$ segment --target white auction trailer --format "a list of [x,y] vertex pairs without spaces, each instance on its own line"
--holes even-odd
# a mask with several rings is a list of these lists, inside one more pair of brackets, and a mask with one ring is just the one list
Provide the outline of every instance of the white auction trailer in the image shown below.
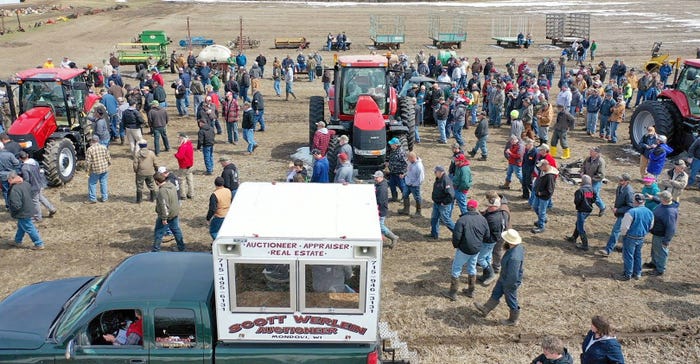
[[312,343],[365,344],[373,352],[377,352],[382,250],[382,242],[374,185],[357,184],[277,183],[245,182],[239,188],[212,249],[214,262],[216,312],[218,340],[228,343],[244,342],[265,343]]

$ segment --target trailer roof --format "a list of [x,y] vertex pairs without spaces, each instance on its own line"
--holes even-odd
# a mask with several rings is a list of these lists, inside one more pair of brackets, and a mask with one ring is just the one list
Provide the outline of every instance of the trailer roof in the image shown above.
[[34,79],[39,80],[48,80],[52,81],[59,80],[64,81],[69,80],[85,72],[85,70],[80,68],[35,68],[17,72],[17,77],[22,80]]
[[217,239],[229,237],[244,237],[302,239],[329,239],[380,240],[381,236],[378,221],[379,217],[373,184],[287,183],[246,182],[240,185]]

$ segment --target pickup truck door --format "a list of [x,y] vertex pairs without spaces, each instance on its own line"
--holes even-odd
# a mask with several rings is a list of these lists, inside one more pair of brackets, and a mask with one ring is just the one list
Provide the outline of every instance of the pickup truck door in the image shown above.
[[56,363],[63,363],[67,364],[71,363],[90,364],[144,364],[148,363],[148,351],[141,346],[120,346],[97,345],[93,346],[83,346],[76,348],[75,357],[68,362],[63,358],[57,358]]
[[208,315],[201,313],[206,312],[206,307],[202,308],[197,305],[188,305],[163,307],[154,306],[150,314],[154,319],[154,340],[151,344],[150,357],[149,363],[154,364],[166,363],[170,364],[174,362],[181,363],[211,363],[213,354],[211,335],[212,329]]

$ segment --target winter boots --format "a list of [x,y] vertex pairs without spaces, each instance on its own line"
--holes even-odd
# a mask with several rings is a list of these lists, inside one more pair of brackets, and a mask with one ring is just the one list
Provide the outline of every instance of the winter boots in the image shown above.
[[574,231],[572,235],[565,238],[567,242],[572,243],[576,243],[577,238],[579,237],[579,233],[577,229],[574,229]]
[[409,215],[410,213],[410,201],[408,198],[404,198],[403,201],[403,209],[399,210],[398,209],[398,214],[401,215]]
[[139,204],[142,202],[143,194],[143,192],[139,190],[139,191],[136,192],[136,203]]
[[476,275],[468,275],[468,288],[462,290],[462,291],[467,297],[472,298],[474,297],[474,292],[476,280]]
[[476,308],[485,318],[499,303],[500,302],[492,298],[488,298],[490,299],[483,305],[479,304],[476,302],[474,302],[475,309]]
[[390,239],[390,243],[385,246],[391,249],[398,243],[399,237],[392,232],[388,232],[390,233],[386,234],[386,237]]
[[553,158],[556,158],[557,156],[557,147],[555,146],[551,146],[550,149],[550,153]]
[[120,145],[124,145],[124,137],[122,136],[120,136]]
[[451,283],[449,291],[444,291],[443,290],[442,295],[446,297],[452,301],[456,301],[457,300],[457,296],[456,295],[458,290],[459,284],[458,278],[452,277],[451,278]]
[[520,310],[518,309],[511,309],[509,313],[509,318],[505,320],[501,320],[501,324],[507,326],[514,326],[518,324]]
[[576,248],[584,251],[588,251],[589,250],[588,239],[586,234],[582,234],[580,235],[581,239],[581,245],[577,245]]
[[508,181],[505,181],[503,185],[499,186],[499,189],[508,190],[510,190],[510,183],[512,182]]
[[492,267],[489,265],[483,269],[483,273],[481,277],[478,278],[478,280],[483,286],[487,286],[491,284],[495,279],[496,281],[497,277]]
[[150,191],[150,195],[149,200],[150,202],[154,202],[156,199],[156,191],[154,190],[152,191]]
[[570,148],[564,148],[563,150],[563,154],[562,159],[564,159],[565,160],[570,158]]
[[420,217],[422,217],[421,207],[422,207],[420,203],[416,202],[416,209],[415,216]]

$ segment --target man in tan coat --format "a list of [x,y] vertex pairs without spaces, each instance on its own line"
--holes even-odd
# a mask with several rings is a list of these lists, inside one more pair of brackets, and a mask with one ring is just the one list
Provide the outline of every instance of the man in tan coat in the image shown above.
[[156,161],[156,157],[155,153],[147,148],[147,142],[141,139],[138,143],[139,149],[134,156],[133,167],[135,175],[136,197],[136,203],[141,203],[143,196],[143,187],[144,181],[150,192],[149,201],[154,201],[156,194],[156,188],[154,180],[154,175],[158,168]]

